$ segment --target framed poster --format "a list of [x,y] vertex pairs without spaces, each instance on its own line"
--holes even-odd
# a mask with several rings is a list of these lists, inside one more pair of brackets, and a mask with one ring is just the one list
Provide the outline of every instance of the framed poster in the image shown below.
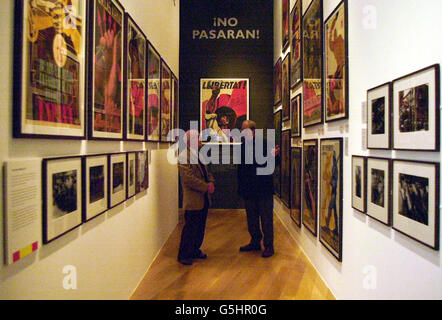
[[146,86],[147,44],[147,39],[143,32],[130,16],[126,12],[125,33],[125,64],[124,71],[126,80],[124,84],[125,90],[125,140],[145,141],[146,137],[146,112],[147,90]]
[[290,4],[290,0],[282,0],[282,49],[283,53],[288,47],[289,45],[289,24]]
[[148,103],[147,126],[147,135],[148,141],[155,142],[160,141],[160,116],[161,86],[161,82],[160,80],[161,76],[160,72],[161,64],[161,58],[159,54],[156,50],[151,43],[148,43]]
[[276,63],[274,67],[274,82],[273,86],[274,90],[274,106],[276,106],[280,104],[282,100],[282,60],[283,59],[279,58]]
[[284,204],[289,208],[291,203],[290,199],[291,179],[291,165],[290,161],[291,155],[291,134],[290,130],[283,130],[282,133],[282,140],[280,154],[281,152],[281,199]]
[[302,81],[302,22],[301,24],[302,16],[302,0],[297,0],[295,5],[292,10],[290,14],[290,50],[291,54],[290,67],[290,87],[293,88],[297,85]]
[[440,127],[439,121],[440,91],[440,69],[439,65],[434,65],[429,67],[395,80],[393,82],[393,148],[396,150],[414,150],[439,151],[439,143],[440,139],[439,135]]
[[[179,129],[179,82],[177,78],[173,73],[172,75],[172,81],[173,87],[172,85],[173,91],[172,99],[173,111],[173,124],[172,128],[175,129]],[[176,142],[178,139],[178,137],[176,137]]]
[[402,233],[435,250],[439,250],[439,163],[415,162],[399,160],[393,160],[393,229]]
[[301,213],[302,191],[302,148],[298,147],[292,147],[291,150],[291,211],[290,216],[299,228],[301,228]]
[[136,168],[137,153],[135,152],[128,152],[127,155],[127,186],[127,199],[129,199],[136,195],[136,185],[137,187],[136,181],[136,177],[137,173]]
[[391,176],[392,172],[391,167],[393,162],[389,159],[369,157],[367,161],[367,215],[388,226],[391,226],[391,191],[392,181]]
[[323,64],[322,60],[323,54],[323,34],[322,30],[323,14],[323,0],[312,0],[302,20],[303,42],[302,48],[303,52],[302,56],[303,58],[303,128],[318,124],[323,123],[323,96],[322,92],[323,84]]
[[123,84],[121,80],[123,76],[124,56],[123,52],[124,46],[124,9],[117,0],[93,0],[89,2],[90,4],[90,15],[92,25],[89,42],[90,57],[88,75],[89,90],[88,105],[89,118],[88,127],[89,139],[98,139],[119,140],[123,140],[124,94]]
[[292,137],[295,137],[300,138],[302,135],[301,117],[301,113],[302,95],[298,94],[295,98],[291,100],[291,127]]
[[319,164],[318,140],[304,140],[303,145],[303,174],[304,180],[303,189],[302,212],[302,224],[316,237],[317,235],[317,221],[318,189],[318,162]]
[[126,153],[117,153],[108,155],[109,179],[109,186],[108,190],[109,198],[109,208],[115,207],[122,203],[126,200],[127,192],[126,176],[127,162],[127,157]]
[[343,190],[342,186],[343,168],[343,138],[332,138],[330,139],[322,139],[320,149],[320,199],[319,222],[319,238],[321,243],[335,256],[338,261],[342,261],[342,253],[343,211],[342,207],[343,203]]
[[348,104],[349,93],[348,88],[348,38],[347,34],[348,24],[348,7],[347,0],[343,0],[326,20],[324,25],[325,41],[325,100],[325,121],[329,122],[348,118],[349,109]]
[[249,79],[244,78],[236,79],[210,79],[206,78],[201,80],[200,85],[200,113],[201,129],[204,130],[208,129],[203,137],[203,141],[208,141],[210,136],[211,142],[218,142],[225,143],[234,142],[229,132],[236,128],[241,129],[243,122],[249,119]]
[[[281,152],[280,152],[276,162],[275,164],[275,168],[273,176],[275,193],[278,197],[281,197]],[[273,114],[275,115],[274,116],[275,138],[275,148],[277,148],[281,149],[281,144],[282,140],[281,138],[282,132],[281,134],[282,128],[282,121],[281,114],[282,116],[282,112],[281,110]]]
[[160,139],[161,142],[170,142],[169,131],[171,130],[172,120],[172,107],[171,103],[172,93],[172,75],[171,71],[169,67],[164,60],[161,60],[161,102],[160,115],[161,123],[160,128],[161,132]]
[[392,91],[392,83],[387,83],[367,91],[367,149],[391,149],[391,113]]
[[78,226],[82,223],[82,157],[72,157],[48,159],[43,159],[42,170],[43,168],[42,179],[43,185],[42,189],[43,193],[43,242],[45,245]]
[[289,52],[284,59],[282,65],[282,120],[284,121],[290,119],[290,52]]
[[14,66],[14,85],[13,138],[85,139],[86,134],[85,101],[85,51],[87,28],[87,5],[85,0],[79,0],[68,4],[61,1],[15,1]]
[[136,153],[136,193],[139,193],[144,191],[148,189],[149,185],[149,166],[148,151],[141,151]]
[[87,156],[83,158],[84,191],[83,214],[83,221],[87,221],[107,211],[108,207],[108,166],[107,155],[95,155],[93,156]]
[[362,156],[352,156],[352,208],[364,213],[366,212],[367,194],[367,173],[366,158]]

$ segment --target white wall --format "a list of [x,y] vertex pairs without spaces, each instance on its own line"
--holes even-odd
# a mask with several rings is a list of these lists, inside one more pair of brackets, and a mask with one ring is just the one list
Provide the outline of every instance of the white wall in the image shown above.
[[[349,55],[350,117],[347,127],[343,121],[335,124],[325,124],[323,133],[318,131],[318,127],[303,132],[303,139],[323,138],[341,136],[349,138],[349,153],[344,158],[343,256],[343,262],[339,263],[304,227],[300,230],[290,219],[288,210],[276,199],[275,204],[275,211],[338,299],[442,299],[442,262],[440,252],[432,250],[352,209],[351,204],[351,154],[440,162],[440,153],[418,152],[363,151],[361,129],[366,127],[361,124],[361,104],[366,98],[366,90],[436,63],[442,63],[442,43],[439,35],[442,30],[442,2],[438,0],[349,0]],[[281,0],[275,0],[275,61],[281,55]],[[375,9],[377,22],[373,29],[367,28],[365,23],[367,9]],[[336,0],[324,0],[324,19],[326,19],[340,1]],[[364,282],[370,280],[369,276],[374,276],[376,289],[364,289]],[[304,11],[311,1],[304,0]],[[295,0],[291,0],[291,7],[295,5]]]
[[[3,139],[0,144],[0,162],[28,157],[48,157],[66,155],[105,153],[124,151],[149,150],[150,162],[150,187],[147,192],[104,214],[45,246],[37,252],[10,266],[0,265],[0,299],[128,299],[178,222],[178,171],[176,166],[169,165],[166,156],[168,146],[155,143],[80,141],[65,141],[30,139],[12,139],[12,98],[13,22],[14,0],[3,1],[0,10],[0,38],[4,40],[0,54],[0,135]],[[167,0],[120,0],[126,9],[134,18],[177,76],[179,69],[179,1]],[[77,290],[64,290],[62,284],[64,276],[62,270],[65,265],[71,265],[77,268]],[[3,204],[1,200],[1,222],[3,226]],[[3,228],[0,228],[0,238],[3,238]],[[0,256],[3,256],[3,244],[0,248]]]

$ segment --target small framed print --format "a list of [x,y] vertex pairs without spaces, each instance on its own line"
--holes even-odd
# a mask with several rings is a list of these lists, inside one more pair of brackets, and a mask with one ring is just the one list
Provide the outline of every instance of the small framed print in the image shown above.
[[160,141],[160,112],[161,90],[161,70],[161,58],[159,54],[150,42],[148,44],[148,99],[147,128],[147,140],[152,142],[156,142]]
[[290,119],[290,53],[288,53],[284,59],[282,65],[282,120],[285,121]]
[[276,63],[274,67],[274,86],[273,84],[274,92],[274,106],[278,106],[280,102],[281,104],[282,98],[282,60],[283,59],[279,58]]
[[292,89],[302,82],[302,77],[302,17],[302,0],[297,0],[290,14],[290,50],[291,54],[290,71],[290,85]]
[[171,130],[172,120],[172,107],[171,103],[172,93],[172,75],[171,70],[164,60],[161,60],[161,110],[160,115],[161,123],[160,127],[161,129],[160,142],[171,142],[171,138],[169,136],[169,131]]
[[[172,75],[173,82],[172,80],[173,87],[172,85],[173,92],[172,96],[173,102],[172,100],[173,110],[173,124],[172,129],[177,130],[179,129],[179,81],[177,77],[173,74]],[[178,141],[179,137],[177,132],[176,131],[174,135],[175,137],[175,141]]]
[[393,160],[393,229],[408,236],[417,241],[435,250],[439,250],[439,163],[415,162],[399,160]]
[[408,150],[439,151],[439,143],[440,139],[439,134],[440,80],[440,69],[439,65],[434,65],[393,81],[393,149],[398,150]]
[[366,158],[361,156],[353,156],[352,159],[352,207],[360,212],[365,213],[366,211],[366,198],[367,194],[366,189],[366,178],[367,174],[366,167]]
[[291,127],[292,137],[298,137],[298,138],[302,136],[301,117],[301,111],[302,95],[298,94],[295,98],[291,100]]
[[391,149],[391,111],[392,89],[392,83],[387,83],[367,91],[367,149]]
[[136,195],[136,163],[137,153],[135,152],[128,152],[127,155],[127,197],[128,199]]
[[144,191],[148,189],[149,185],[149,164],[148,151],[141,151],[136,153],[136,192],[139,193]]
[[315,237],[317,236],[318,198],[318,165],[319,161],[318,140],[304,140],[303,145],[303,157],[302,161],[303,165],[303,182],[304,180],[303,189],[302,212],[302,223]]
[[126,200],[127,194],[126,174],[127,162],[127,157],[126,153],[118,153],[114,154],[110,154],[108,159],[109,161],[109,199],[109,208],[113,208],[122,203]]
[[290,0],[282,0],[282,49],[283,53],[288,47],[289,45],[289,24],[290,4]]
[[72,157],[48,159],[43,159],[43,240],[45,245],[78,226],[82,224],[82,159],[79,155],[78,157]]
[[282,140],[280,152],[281,156],[281,200],[287,208],[290,208],[291,201],[290,200],[291,178],[291,135],[290,130],[286,130],[282,132]]
[[84,166],[83,164],[84,186],[84,200],[83,221],[87,221],[107,211],[108,207],[108,166],[107,155],[97,155],[95,156],[87,156],[83,158]]
[[291,212],[290,216],[299,228],[301,228],[301,214],[302,192],[302,148],[298,147],[292,147],[291,150]]
[[367,159],[367,210],[366,214],[372,218],[388,226],[391,225],[391,188],[392,183],[391,174],[391,168],[392,162],[390,159],[376,158],[371,157]]
[[[275,138],[275,147],[277,147],[281,148],[282,122],[281,116],[282,112],[280,109],[278,112],[274,113]],[[281,197],[281,166],[280,161],[276,161],[275,166],[274,174],[273,175],[275,194],[279,197]]]

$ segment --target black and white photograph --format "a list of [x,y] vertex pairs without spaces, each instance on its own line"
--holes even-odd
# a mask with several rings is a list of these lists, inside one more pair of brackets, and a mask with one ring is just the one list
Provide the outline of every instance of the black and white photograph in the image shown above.
[[105,179],[104,172],[105,168],[103,164],[98,166],[94,166],[89,168],[90,183],[89,194],[89,203],[91,204],[103,199],[104,199],[105,195]]
[[127,166],[128,164],[127,171],[127,197],[128,199],[132,197],[136,194],[136,161],[137,153],[135,152],[131,152],[127,153]]
[[62,172],[53,174],[53,218],[55,219],[61,217],[77,210],[77,180],[78,178],[76,169],[71,171]]
[[391,94],[392,86],[390,82],[385,84],[381,85],[367,91],[367,149],[390,149],[391,145]]
[[391,225],[391,191],[391,159],[369,157],[367,161],[367,215],[376,220],[388,226]]
[[84,170],[85,196],[83,215],[83,221],[87,221],[107,211],[108,207],[108,164],[107,155],[93,155],[84,157]]
[[357,210],[361,212],[365,213],[366,209],[366,158],[361,156],[352,156],[352,179],[353,183],[352,190],[353,188],[352,195],[352,207]]
[[139,151],[141,152],[137,152],[136,161],[136,192],[139,193],[144,191],[148,189],[149,185],[149,166],[148,151]]
[[127,157],[127,153],[117,153],[109,155],[109,207],[112,208],[120,204],[126,200],[127,196],[126,173]]

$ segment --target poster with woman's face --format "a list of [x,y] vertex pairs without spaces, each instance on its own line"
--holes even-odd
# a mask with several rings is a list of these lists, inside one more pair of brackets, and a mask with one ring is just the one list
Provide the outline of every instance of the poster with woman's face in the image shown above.
[[159,131],[160,127],[159,123],[160,111],[160,100],[161,94],[160,89],[161,85],[160,80],[160,57],[151,45],[149,45],[148,54],[148,124],[147,128],[148,132],[148,141],[159,141],[160,137],[160,133]]

